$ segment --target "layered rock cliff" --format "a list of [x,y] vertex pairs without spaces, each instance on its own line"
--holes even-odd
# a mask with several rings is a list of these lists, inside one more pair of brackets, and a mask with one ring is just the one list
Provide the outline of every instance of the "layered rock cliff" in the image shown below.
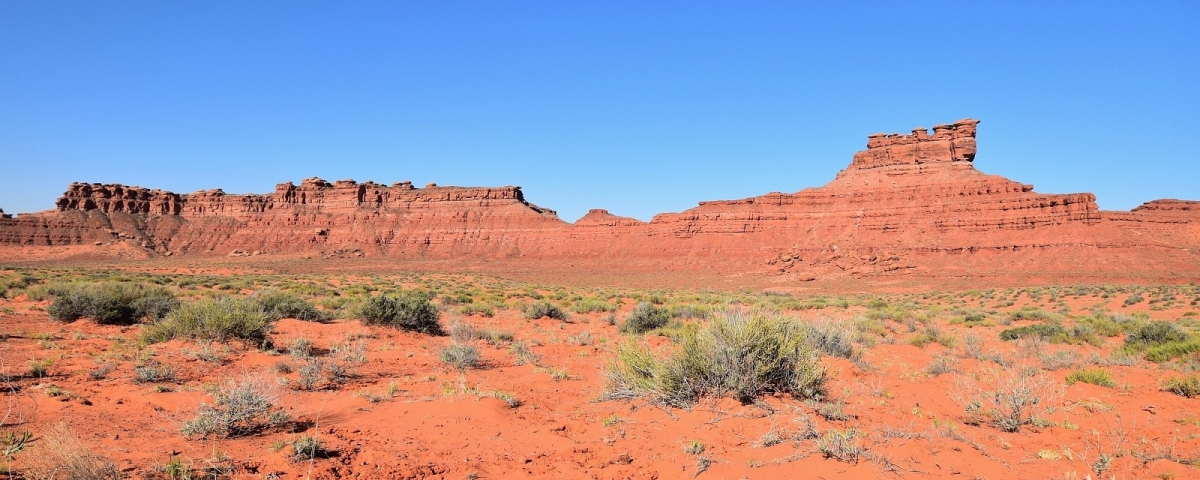
[[943,273],[971,269],[1039,268],[1073,278],[1113,273],[1159,275],[1167,264],[1175,276],[1200,275],[1200,201],[1155,200],[1128,212],[1100,212],[1091,193],[1042,194],[1028,185],[978,171],[974,164],[978,121],[967,119],[905,134],[874,134],[830,184],[793,193],[772,193],[746,199],[704,202],[684,212],[659,214],[650,223],[593,210],[573,224],[561,221],[555,213],[526,201],[520,187],[475,188],[427,186],[419,189],[406,181],[389,185],[343,180],[332,183],[315,178],[280,184],[268,194],[228,194],[219,189],[183,194],[118,185],[73,183],[56,203],[56,211],[0,219],[0,246],[131,245],[153,255],[219,255],[255,253],[310,256],[360,255],[405,258],[562,260],[582,267],[611,270],[708,268],[731,273],[758,272],[803,280],[833,275],[867,276]]

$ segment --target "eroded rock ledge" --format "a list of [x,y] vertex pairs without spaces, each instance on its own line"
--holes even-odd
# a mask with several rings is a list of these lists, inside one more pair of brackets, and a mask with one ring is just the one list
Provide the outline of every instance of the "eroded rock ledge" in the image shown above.
[[83,246],[102,254],[114,245],[124,245],[149,255],[286,254],[318,258],[392,257],[476,260],[494,258],[535,262],[546,261],[614,271],[704,268],[731,273],[760,272],[800,280],[842,275],[863,276],[956,271],[964,261],[974,269],[1028,268],[1077,278],[1115,274],[1200,277],[1200,201],[1154,200],[1128,212],[1100,211],[1091,193],[1049,194],[1035,192],[1033,186],[978,171],[975,167],[977,120],[966,119],[905,134],[874,134],[835,179],[825,186],[736,200],[708,201],[684,212],[658,214],[649,223],[595,209],[573,224],[561,221],[553,211],[528,202],[519,187],[414,187],[409,181],[386,184],[313,178],[278,184],[270,194],[230,194],[215,188],[186,194],[114,184],[73,183],[58,200],[54,211],[0,218],[0,246]]
[[72,183],[56,202],[57,210],[99,211],[105,213],[121,212],[192,217],[231,215],[261,214],[277,208],[304,206],[317,210],[332,212],[353,210],[362,207],[385,208],[417,202],[467,202],[514,201],[525,205],[539,214],[555,215],[554,211],[538,207],[525,201],[520,188],[513,186],[477,188],[473,187],[439,187],[432,183],[423,188],[415,188],[407,181],[384,185],[370,181],[359,183],[353,180],[340,180],[332,183],[316,177],[305,180],[298,186],[290,182],[278,184],[272,194],[229,194],[220,189],[203,190],[187,194],[178,194],[168,191],[116,184]]

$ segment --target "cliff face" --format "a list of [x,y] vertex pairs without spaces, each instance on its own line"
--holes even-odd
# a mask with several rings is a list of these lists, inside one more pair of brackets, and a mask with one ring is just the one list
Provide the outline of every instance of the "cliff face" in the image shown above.
[[[648,223],[595,209],[572,225],[559,220],[554,212],[526,202],[520,187],[475,188],[427,186],[419,189],[406,182],[388,185],[347,180],[330,183],[316,178],[276,185],[274,193],[235,195],[216,189],[183,194],[118,185],[73,183],[56,203],[57,211],[0,219],[0,246],[104,245],[119,241],[145,250],[148,255],[220,255],[244,253],[383,256],[401,258],[499,258],[562,261],[605,270],[710,268],[731,273],[757,272],[804,280],[826,276],[902,275],[911,272],[939,274],[968,267],[996,271],[1011,267],[1038,269],[1075,278],[1113,274],[1151,274],[1168,267],[1175,275],[1200,275],[1200,201],[1156,200],[1128,212],[1099,212],[1092,194],[1041,194],[1028,185],[980,172],[975,167],[977,121],[967,119],[908,134],[874,134],[837,178],[825,186],[738,200],[704,202],[685,212],[660,214]],[[1088,262],[1090,256],[1104,256],[1104,261]]]

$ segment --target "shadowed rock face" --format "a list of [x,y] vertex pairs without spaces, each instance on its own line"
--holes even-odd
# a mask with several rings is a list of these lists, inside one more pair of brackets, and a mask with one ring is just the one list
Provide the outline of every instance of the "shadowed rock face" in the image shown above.
[[978,171],[975,167],[977,120],[966,119],[950,124],[914,129],[911,134],[875,134],[830,184],[793,193],[773,193],[745,199],[704,202],[684,212],[659,214],[649,223],[595,209],[572,225],[560,220],[553,211],[526,202],[520,187],[414,187],[410,182],[384,183],[306,179],[299,185],[284,182],[268,194],[228,194],[219,189],[183,194],[127,186],[73,183],[56,203],[57,211],[0,219],[0,245],[106,245],[121,241],[146,250],[147,254],[225,255],[234,252],[311,255],[351,251],[370,256],[423,259],[515,259],[568,261],[580,268],[660,270],[713,269],[730,273],[757,272],[802,280],[830,276],[878,276],[1014,268],[1034,269],[1077,279],[1146,274],[1158,279],[1200,275],[1200,201],[1155,200],[1128,212],[1099,212],[1093,194],[1041,194],[1028,185]]

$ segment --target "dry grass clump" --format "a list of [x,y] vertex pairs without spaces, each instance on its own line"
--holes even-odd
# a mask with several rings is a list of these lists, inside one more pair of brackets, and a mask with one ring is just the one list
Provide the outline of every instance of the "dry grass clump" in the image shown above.
[[23,471],[24,477],[33,480],[116,480],[123,478],[113,462],[96,454],[75,435],[65,423],[60,422],[43,435],[23,457],[28,465]]
[[1116,385],[1116,382],[1108,372],[1099,368],[1094,368],[1090,369],[1082,369],[1071,372],[1066,378],[1067,384],[1073,384],[1079,382],[1091,384],[1104,387],[1112,387]]
[[818,442],[818,449],[824,457],[847,463],[856,464],[863,455],[863,449],[860,442],[860,435],[857,431],[852,429],[843,431],[837,429],[826,431]]
[[453,342],[441,350],[439,357],[442,362],[450,366],[459,372],[463,372],[468,369],[478,366],[481,360],[481,356],[478,350],[475,346],[464,343]]
[[837,357],[851,359],[859,357],[861,353],[855,348],[855,342],[858,336],[858,332],[854,326],[847,322],[824,318],[805,325],[805,338],[809,345],[827,355]]
[[664,356],[651,352],[645,344],[631,340],[619,346],[616,357],[608,366],[607,398],[648,397],[655,401],[679,407],[689,407],[703,397],[733,397],[745,403],[751,402],[760,394],[771,392],[787,393],[799,398],[818,398],[823,394],[828,371],[820,362],[818,351],[807,342],[804,326],[790,319],[776,315],[753,315],[732,311],[694,328],[681,328],[676,338],[678,345],[674,351]]
[[1062,387],[1042,371],[1027,367],[988,369],[976,375],[959,375],[950,396],[966,409],[966,422],[973,424],[991,424],[1007,432],[1018,432],[1023,425],[1030,424],[1053,412],[1061,402],[1064,393]]
[[201,437],[214,436],[222,438],[235,437],[252,433],[268,426],[286,423],[289,419],[283,411],[275,410],[278,399],[278,388],[276,382],[262,375],[256,374],[246,374],[239,378],[228,380],[212,391],[213,403],[201,403],[195,418],[184,423],[182,433],[189,437]]

